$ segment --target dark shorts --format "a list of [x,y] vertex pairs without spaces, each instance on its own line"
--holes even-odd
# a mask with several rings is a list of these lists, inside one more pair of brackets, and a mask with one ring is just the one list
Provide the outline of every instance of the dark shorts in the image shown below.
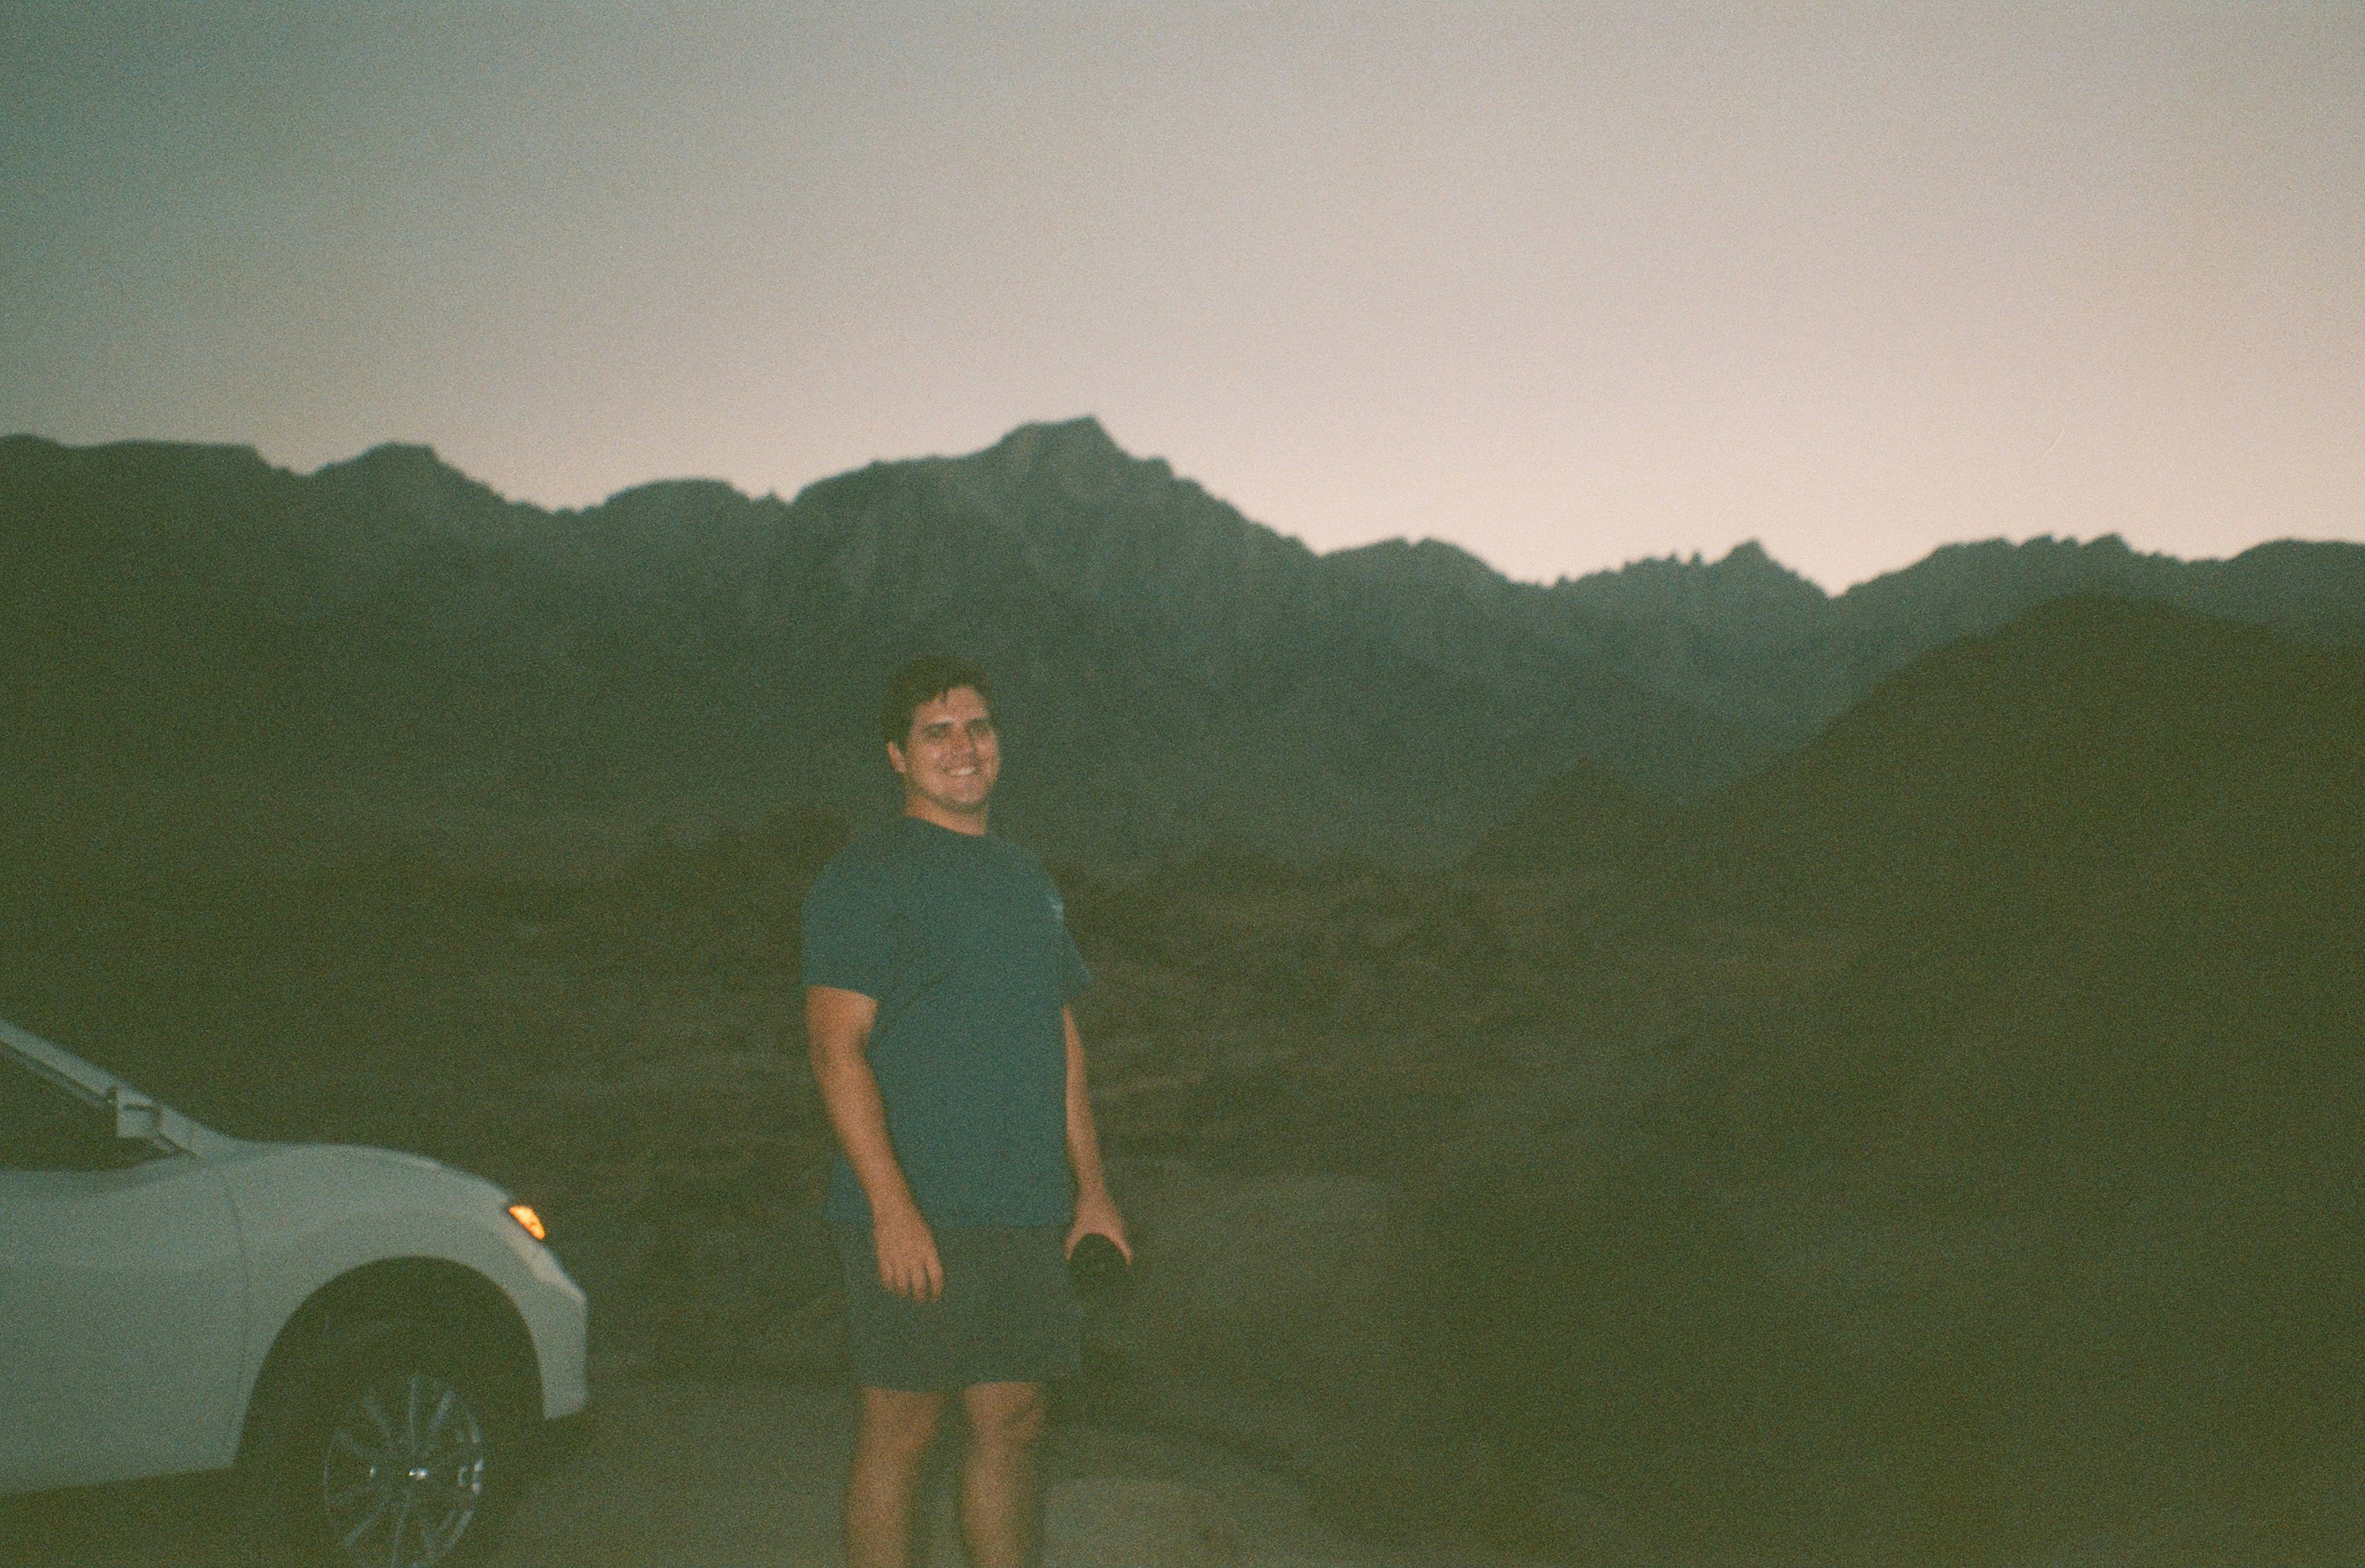
[[883,1288],[869,1226],[832,1225],[845,1273],[849,1364],[858,1386],[914,1392],[952,1392],[982,1383],[1038,1382],[1073,1375],[1080,1366],[1082,1310],[1064,1260],[1065,1226],[938,1227],[934,1234],[945,1274],[945,1293],[934,1303],[914,1303]]

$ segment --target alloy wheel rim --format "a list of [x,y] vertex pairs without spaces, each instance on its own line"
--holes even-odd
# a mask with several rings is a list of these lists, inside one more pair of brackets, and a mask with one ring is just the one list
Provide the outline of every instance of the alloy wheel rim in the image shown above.
[[320,1467],[322,1518],[340,1561],[364,1568],[426,1568],[443,1560],[463,1538],[481,1504],[488,1454],[483,1428],[474,1409],[455,1385],[433,1373],[412,1370],[378,1378],[348,1404],[331,1430]]

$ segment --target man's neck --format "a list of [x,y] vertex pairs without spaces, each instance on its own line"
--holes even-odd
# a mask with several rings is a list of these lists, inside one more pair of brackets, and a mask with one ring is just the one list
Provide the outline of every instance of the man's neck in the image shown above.
[[922,797],[907,793],[903,814],[965,835],[982,836],[987,833],[987,812],[982,806],[974,813],[953,812]]

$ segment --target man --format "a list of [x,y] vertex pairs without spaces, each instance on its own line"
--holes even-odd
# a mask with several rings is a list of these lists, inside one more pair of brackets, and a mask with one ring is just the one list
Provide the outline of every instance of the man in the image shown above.
[[1124,1226],[1106,1189],[1091,1113],[1082,1041],[1068,1003],[1089,978],[1066,930],[1059,895],[1033,855],[987,833],[988,802],[1002,762],[984,675],[957,659],[913,659],[889,679],[880,718],[889,762],[903,781],[903,815],[852,842],[822,871],[805,902],[802,966],[811,1061],[839,1145],[826,1206],[846,1269],[850,1363],[860,1392],[860,1424],[846,1498],[846,1534],[852,1568],[909,1568],[918,1476],[951,1394],[958,1393],[969,1429],[958,1484],[962,1538],[972,1568],[1020,1568],[1032,1555],[1035,1443],[1044,1424],[1044,1381],[1077,1371],[1081,1314],[1064,1260],[1082,1238],[1097,1232],[1131,1258]]

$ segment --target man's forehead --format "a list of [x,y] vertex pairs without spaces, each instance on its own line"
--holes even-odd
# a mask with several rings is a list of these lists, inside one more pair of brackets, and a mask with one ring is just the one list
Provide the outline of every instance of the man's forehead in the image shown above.
[[914,726],[924,727],[936,722],[959,722],[991,713],[981,695],[973,688],[963,686],[949,690],[919,705],[913,711]]

